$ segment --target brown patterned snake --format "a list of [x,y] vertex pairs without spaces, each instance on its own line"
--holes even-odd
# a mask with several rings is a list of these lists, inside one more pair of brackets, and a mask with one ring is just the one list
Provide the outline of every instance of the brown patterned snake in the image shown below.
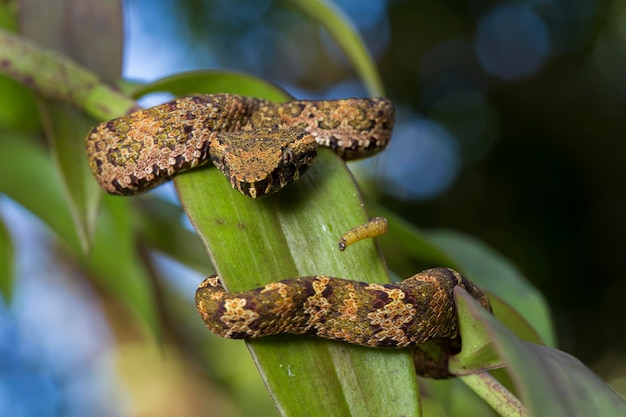
[[[91,168],[102,188],[111,194],[134,195],[171,179],[176,174],[212,161],[225,175],[233,187],[245,195],[257,198],[273,193],[300,177],[311,165],[316,157],[318,145],[330,148],[346,160],[367,157],[383,149],[389,142],[394,121],[394,108],[388,100],[377,98],[328,101],[294,101],[278,104],[259,99],[228,94],[217,94],[182,98],[100,124],[87,136],[87,152]],[[443,350],[445,356],[456,352],[461,348],[452,289],[460,285],[488,309],[490,304],[483,292],[456,272],[445,268],[436,268],[415,275],[399,283],[383,285],[358,282],[323,276],[300,277],[271,283],[261,288],[239,293],[227,293],[216,276],[209,277],[199,287],[196,294],[196,306],[208,328],[219,335],[230,338],[252,338],[282,333],[309,334],[371,347],[413,347],[417,373],[433,377],[448,377],[447,359],[435,358],[423,352],[418,345],[434,340]],[[383,224],[377,221],[362,225],[342,235],[343,248],[357,240],[383,233]]]
[[112,194],[133,195],[154,187],[170,179],[176,174],[212,161],[225,175],[233,187],[245,195],[255,198],[263,197],[279,190],[302,175],[312,164],[317,154],[318,145],[330,148],[346,160],[368,157],[384,149],[390,139],[394,121],[394,107],[388,100],[379,98],[334,100],[328,101],[291,101],[279,104],[260,99],[229,94],[216,94],[185,97],[100,124],[89,133],[86,142],[90,166],[102,188]]
[[[447,356],[460,351],[460,343],[453,292],[454,286],[461,286],[490,311],[490,304],[482,290],[453,270],[446,268],[434,268],[417,274],[399,283],[380,285],[323,276],[313,276],[294,278],[270,283],[263,287],[243,292],[226,293],[217,275],[207,278],[198,288],[196,294],[196,306],[207,327],[213,332],[225,338],[247,339],[283,333],[306,334],[371,347],[412,347],[431,341],[437,342]],[[447,358],[438,359],[430,357],[421,350],[413,349],[417,372],[424,376],[443,378],[451,376],[447,370]]]

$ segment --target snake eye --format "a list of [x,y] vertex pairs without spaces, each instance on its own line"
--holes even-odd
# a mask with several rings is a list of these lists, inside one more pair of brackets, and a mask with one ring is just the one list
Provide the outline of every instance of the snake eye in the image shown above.
[[283,152],[282,159],[284,165],[288,165],[292,163],[294,160],[294,155],[292,149],[288,148]]

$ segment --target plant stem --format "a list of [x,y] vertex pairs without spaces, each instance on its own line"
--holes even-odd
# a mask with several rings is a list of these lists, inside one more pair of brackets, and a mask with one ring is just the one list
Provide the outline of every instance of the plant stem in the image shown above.
[[114,118],[120,115],[120,108],[127,112],[137,108],[134,101],[100,80],[96,75],[59,53],[45,49],[26,39],[0,28],[0,71],[19,82],[29,87],[35,92],[47,97],[81,108],[92,116],[99,120]]
[[526,417],[528,414],[522,403],[507,389],[496,379],[487,372],[464,376],[459,378],[467,385],[499,414],[504,417]]
[[353,65],[358,74],[367,87],[368,93],[374,96],[383,96],[385,95],[383,86],[373,61],[363,42],[359,36],[355,27],[351,24],[349,19],[336,7],[332,3],[325,0],[292,0],[292,3],[301,9],[307,17],[313,19],[319,24],[325,28]]

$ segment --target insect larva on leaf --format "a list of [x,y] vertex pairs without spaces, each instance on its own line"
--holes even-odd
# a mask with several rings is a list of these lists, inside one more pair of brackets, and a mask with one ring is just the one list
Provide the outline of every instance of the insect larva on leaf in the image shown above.
[[340,251],[344,251],[346,247],[361,240],[369,238],[374,238],[385,234],[388,230],[387,220],[383,217],[374,217],[365,223],[357,226],[346,232],[341,235],[338,245]]

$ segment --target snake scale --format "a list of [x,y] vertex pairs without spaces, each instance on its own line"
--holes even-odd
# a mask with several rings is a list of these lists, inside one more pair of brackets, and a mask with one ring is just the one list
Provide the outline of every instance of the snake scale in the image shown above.
[[277,191],[298,178],[311,166],[317,154],[318,145],[330,148],[346,160],[368,157],[384,149],[390,139],[396,113],[389,99],[377,98],[309,101],[299,100],[278,104],[266,100],[230,94],[215,94],[184,97],[97,125],[87,136],[86,145],[90,166],[102,188],[111,194],[132,195],[148,190],[170,179],[176,174],[212,161],[224,174],[235,189],[252,198],[260,198]]
[[[235,189],[252,198],[264,197],[279,190],[302,175],[313,163],[319,146],[330,148],[346,160],[370,156],[385,148],[390,139],[394,121],[394,107],[388,100],[379,98],[320,101],[293,101],[277,104],[265,100],[229,94],[217,94],[184,97],[96,125],[85,139],[90,166],[100,186],[111,194],[134,195],[150,189],[189,169],[211,162],[221,170]],[[417,274],[399,283],[380,285],[324,276],[299,277],[271,283],[259,288],[237,293],[226,293],[217,275],[207,278],[196,291],[196,307],[208,328],[219,335],[229,338],[253,338],[282,333],[307,334],[370,347],[413,347],[417,373],[439,379],[451,376],[447,370],[447,357],[461,349],[453,291],[456,286],[463,287],[486,308],[490,309],[489,301],[482,290],[456,272],[446,268],[435,268]],[[340,249],[358,240],[386,232],[386,223],[374,219],[342,235]],[[444,356],[435,356],[421,349],[422,344],[435,342]]]

